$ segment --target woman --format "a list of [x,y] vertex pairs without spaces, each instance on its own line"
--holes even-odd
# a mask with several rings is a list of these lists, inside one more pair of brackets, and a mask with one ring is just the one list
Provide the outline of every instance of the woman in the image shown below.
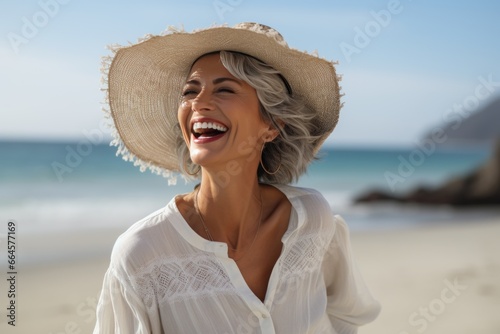
[[126,159],[134,160],[142,169],[149,168],[175,181],[174,172],[181,172],[186,178],[200,178],[202,182],[190,193],[176,196],[168,205],[133,225],[116,242],[98,306],[95,333],[356,333],[358,326],[373,320],[379,313],[380,306],[369,294],[351,259],[347,228],[341,217],[332,215],[329,205],[317,191],[288,186],[302,174],[336,124],[340,107],[337,77],[332,63],[288,47],[279,33],[265,25],[244,23],[233,28],[216,27],[192,33],[176,32],[163,36],[150,37],[141,43],[117,50],[107,71],[110,112],[117,130],[115,143]]

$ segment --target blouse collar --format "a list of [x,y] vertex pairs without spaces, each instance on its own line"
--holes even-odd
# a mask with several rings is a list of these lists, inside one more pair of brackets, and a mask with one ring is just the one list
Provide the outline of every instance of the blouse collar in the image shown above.
[[[203,251],[211,252],[223,257],[228,257],[228,251],[227,244],[223,242],[213,241],[208,240],[202,237],[194,231],[181,214],[176,203],[176,197],[174,197],[168,204],[165,209],[165,213],[172,217],[172,225],[183,238],[193,246]],[[302,203],[297,195],[300,193],[299,188],[286,185],[281,185],[271,184],[287,197],[292,206],[288,227],[281,240],[284,245],[290,236],[290,235],[304,224],[305,219],[304,210]]]

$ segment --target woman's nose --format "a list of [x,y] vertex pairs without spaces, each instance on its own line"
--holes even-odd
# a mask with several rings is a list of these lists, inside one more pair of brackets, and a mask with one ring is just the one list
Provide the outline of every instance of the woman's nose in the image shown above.
[[192,102],[192,107],[193,111],[201,112],[206,111],[210,111],[214,109],[212,98],[210,93],[203,90],[196,96],[196,97]]

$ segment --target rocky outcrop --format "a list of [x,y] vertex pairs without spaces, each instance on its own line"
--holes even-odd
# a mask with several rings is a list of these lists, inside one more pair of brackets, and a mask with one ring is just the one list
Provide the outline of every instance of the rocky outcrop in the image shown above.
[[384,201],[394,201],[404,203],[417,203],[435,205],[472,206],[487,205],[500,206],[500,140],[498,140],[492,157],[486,163],[474,171],[464,176],[451,179],[439,187],[435,188],[420,187],[405,195],[400,196],[392,195],[388,193],[374,190],[362,195],[355,199],[355,203],[362,203]]
[[462,106],[456,105],[451,111],[446,114],[447,123],[433,129],[423,138],[423,142],[434,140],[433,133],[437,130],[440,134],[440,138],[446,138],[443,142],[436,143],[440,147],[468,147],[472,146],[493,147],[496,139],[500,137],[500,98],[499,96],[472,113]]

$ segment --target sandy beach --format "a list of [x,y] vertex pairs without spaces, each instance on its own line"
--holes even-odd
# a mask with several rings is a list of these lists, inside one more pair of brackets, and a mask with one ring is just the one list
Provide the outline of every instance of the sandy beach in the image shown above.
[[[452,225],[441,225],[391,231],[362,232],[352,233],[351,238],[354,251],[359,267],[372,291],[384,307],[377,321],[360,329],[360,334],[411,334],[415,333],[442,334],[500,334],[500,219],[482,221]],[[4,315],[0,324],[0,333],[39,333],[46,334],[91,333],[95,320],[94,312],[104,273],[108,264],[108,256],[115,238],[122,231],[107,231],[97,236],[83,233],[64,240],[66,244],[89,249],[89,259],[61,259],[59,263],[45,264],[23,268],[20,264],[17,282],[17,304],[16,327],[8,326]],[[32,250],[54,244],[60,235],[36,241],[32,238],[23,242],[22,246]],[[2,280],[1,303],[7,306],[6,281]]]

